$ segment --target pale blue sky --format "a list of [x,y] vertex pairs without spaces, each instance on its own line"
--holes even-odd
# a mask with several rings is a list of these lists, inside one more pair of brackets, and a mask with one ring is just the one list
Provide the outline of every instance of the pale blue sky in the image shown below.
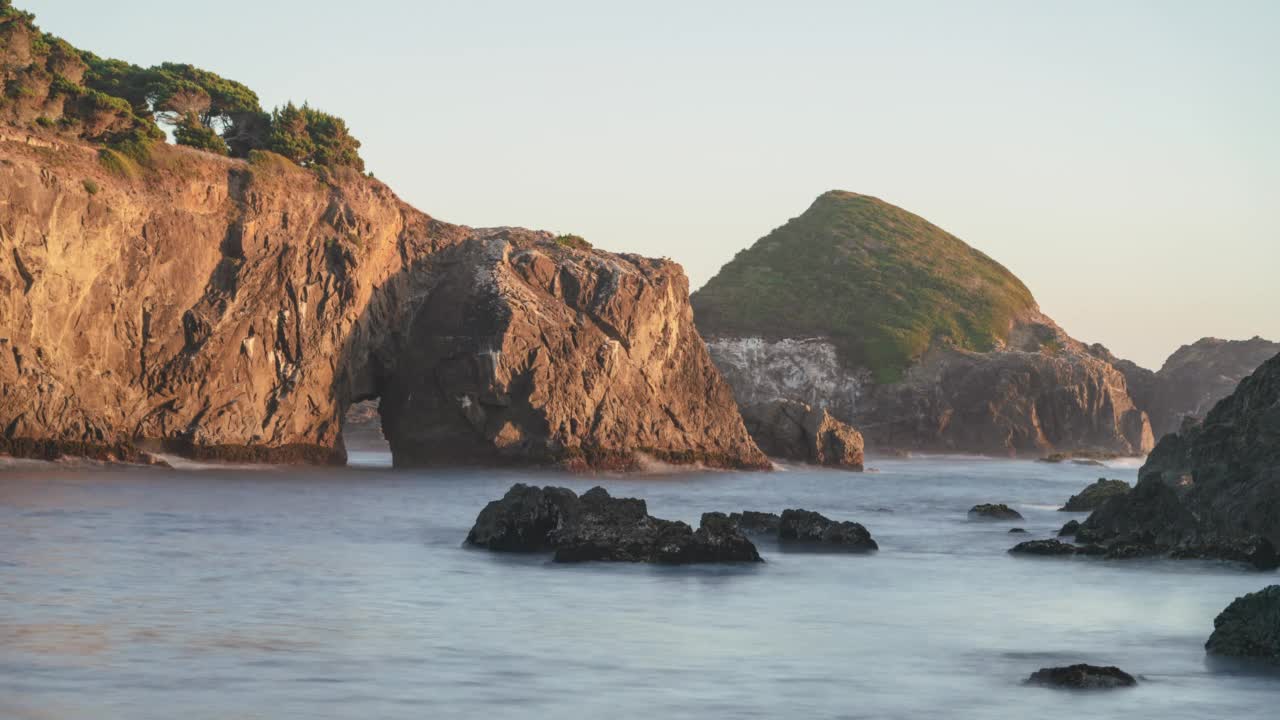
[[81,0],[17,0],[43,27],[100,54],[146,64],[169,60],[195,63],[248,84],[270,105],[303,99],[348,119],[370,168],[410,203],[442,219],[478,226],[508,224],[579,233],[601,247],[674,258],[684,264],[696,289],[734,254],[832,188],[872,194],[924,216],[1004,263],[1028,284],[1045,310],[1074,335],[1156,368],[1176,346],[1203,336],[1280,336],[1280,2],[478,2],[268,0],[201,3]]

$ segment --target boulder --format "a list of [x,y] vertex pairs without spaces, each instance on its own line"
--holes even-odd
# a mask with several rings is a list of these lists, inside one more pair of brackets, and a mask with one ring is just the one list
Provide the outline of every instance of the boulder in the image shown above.
[[1110,480],[1100,477],[1096,482],[1088,486],[1078,494],[1072,496],[1059,511],[1070,512],[1090,512],[1096,509],[1109,498],[1128,493],[1131,489],[1128,483],[1120,480]]
[[877,550],[878,546],[865,527],[855,522],[843,521],[834,521],[816,512],[799,509],[787,509],[781,514],[778,531],[778,541],[812,546],[816,548],[861,552]]
[[665,520],[648,515],[645,500],[612,497],[601,487],[592,488],[580,497],[567,488],[542,488],[517,484],[500,500],[489,503],[481,512],[467,538],[468,544],[496,551],[519,552],[553,551],[555,562],[577,562],[593,560],[674,564],[738,562],[761,562],[756,548],[740,531],[735,523],[722,513],[704,513],[697,531],[682,522]]
[[777,535],[781,517],[774,513],[747,511],[729,514],[729,519],[735,523],[746,534]]
[[1020,543],[1007,551],[1012,554],[1049,555],[1071,555],[1076,553],[1076,546],[1053,539],[1044,539],[1040,540],[1032,540]]
[[863,469],[864,445],[861,434],[849,425],[836,419],[823,408],[815,408],[797,401],[777,399],[741,407],[745,427],[759,447],[770,456],[827,466],[859,471]]
[[466,539],[468,544],[496,551],[513,552],[538,552],[552,550],[551,534],[565,527],[578,513],[579,500],[573,491],[558,487],[544,488],[517,483],[509,489],[502,499],[489,502],[480,512]]
[[1077,520],[1071,520],[1066,523],[1063,526],[1057,533],[1059,537],[1066,536],[1074,536],[1080,528],[1080,522]]
[[973,507],[967,512],[970,519],[998,521],[1017,520],[1024,519],[1022,515],[1005,504],[980,504]]
[[1137,682],[1133,676],[1114,666],[1098,666],[1086,664],[1077,664],[1063,667],[1043,668],[1033,673],[1027,680],[1027,684],[1037,685],[1055,688],[1089,690],[1122,688],[1135,686]]
[[1280,585],[1271,585],[1259,591],[1235,599],[1214,621],[1214,630],[1205,645],[1206,651],[1211,654],[1280,664]]

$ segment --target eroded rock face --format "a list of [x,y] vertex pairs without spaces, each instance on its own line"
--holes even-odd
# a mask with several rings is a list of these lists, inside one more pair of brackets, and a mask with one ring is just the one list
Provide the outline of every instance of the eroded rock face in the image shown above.
[[97,159],[95,147],[49,136],[38,145],[0,136],[0,452],[51,443],[72,452],[149,441],[189,455],[252,461],[342,462],[341,419],[349,404],[382,395],[383,426],[398,464],[500,460],[633,467],[646,452],[663,460],[733,467],[766,467],[693,326],[684,273],[671,262],[558,246],[548,234],[515,229],[479,230],[442,223],[402,203],[384,184],[345,170],[322,176],[265,153],[253,164],[178,147],[157,147],[154,163],[135,178],[112,174]]
[[746,434],[729,389],[713,365],[692,323],[687,281],[678,266],[670,262],[563,247],[530,232],[506,229],[487,232],[424,259],[423,272],[433,280],[407,329],[393,368],[388,369],[381,407],[384,429],[397,464],[540,459],[574,465],[631,469],[647,455],[663,461],[725,467],[767,467],[767,460]]
[[612,561],[676,564],[762,561],[755,547],[740,531],[737,524],[721,513],[705,513],[696,531],[683,522],[663,520],[649,515],[644,500],[632,498],[613,498],[601,487],[592,488],[580,497],[568,489],[551,487],[542,488],[516,484],[499,500],[489,503],[481,512],[467,538],[468,544],[496,551],[515,552],[554,551],[555,562]]
[[1235,599],[1214,621],[1214,630],[1205,645],[1206,651],[1211,654],[1280,664],[1280,585],[1271,585],[1259,591]]
[[1100,477],[1096,482],[1088,486],[1078,494],[1072,496],[1059,510],[1065,512],[1088,512],[1096,509],[1109,498],[1125,494],[1129,492],[1131,488],[1126,482],[1119,480],[1110,480]]
[[1096,690],[1136,686],[1137,682],[1133,676],[1114,666],[1097,666],[1086,664],[1077,664],[1064,667],[1042,668],[1031,675],[1026,682],[1030,684],[1063,689]]
[[1077,540],[1107,543],[1125,543],[1173,553],[1175,557],[1207,557],[1246,561],[1258,568],[1276,567],[1276,547],[1280,547],[1280,355],[1264,363],[1254,374],[1241,382],[1234,393],[1217,404],[1201,424],[1178,434],[1165,436],[1140,470],[1138,484],[1130,493],[1107,501],[1082,524]]
[[815,409],[803,403],[785,400],[776,400],[742,407],[742,415],[748,431],[759,447],[768,455],[807,463],[862,471],[864,457],[862,436],[857,430],[836,419],[824,409]]

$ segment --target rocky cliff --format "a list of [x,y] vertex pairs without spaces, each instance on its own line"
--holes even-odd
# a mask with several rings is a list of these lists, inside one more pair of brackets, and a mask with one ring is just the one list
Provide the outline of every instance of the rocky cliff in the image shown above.
[[1027,288],[1003,266],[921,218],[873,197],[835,191],[821,195],[807,211],[741,252],[692,297],[699,328],[707,335],[710,351],[744,405],[784,398],[822,407],[859,428],[870,448],[1038,455],[1055,451],[1092,451],[1130,455],[1144,453],[1154,445],[1148,417],[1128,393],[1126,375],[1068,335],[1040,311]]
[[[1154,433],[1157,438],[1178,430],[1186,420],[1197,421],[1202,419],[1215,404],[1232,393],[1241,380],[1252,373],[1264,362],[1280,352],[1280,344],[1256,337],[1248,340],[1224,340],[1216,338],[1203,338],[1189,345],[1182,346],[1169,357],[1159,371],[1151,372],[1126,361],[1112,361],[1126,376],[1135,402],[1150,415]],[[1101,347],[1101,354],[1110,355]]]
[[1107,501],[1081,526],[1080,533],[1091,541],[1124,542],[1146,546],[1150,552],[1171,551],[1187,557],[1253,555],[1263,558],[1254,564],[1275,563],[1275,549],[1280,547],[1280,355],[1275,356],[1238,384],[1236,391],[1213,407],[1201,424],[1163,437],[1139,472],[1139,483],[1131,493]]
[[646,452],[667,460],[756,468],[767,462],[747,435],[732,399],[693,326],[684,274],[674,263],[563,245],[547,234],[517,229],[476,230],[438,221],[402,203],[385,185],[352,171],[312,172],[264,151],[246,162],[170,145],[157,147],[146,165],[124,171],[102,160],[98,147],[53,132],[0,126],[0,443],[11,451],[81,450],[149,440],[189,454],[259,460],[341,461],[340,417],[353,401],[381,396],[385,428],[398,464],[498,459],[632,467]]

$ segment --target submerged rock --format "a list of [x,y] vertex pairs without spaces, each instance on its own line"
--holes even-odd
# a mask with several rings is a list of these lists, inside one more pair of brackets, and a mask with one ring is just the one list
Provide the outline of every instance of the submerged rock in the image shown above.
[[1214,630],[1205,645],[1206,651],[1211,654],[1247,659],[1259,660],[1280,665],[1280,585],[1271,585],[1259,591],[1235,599],[1214,621]]
[[467,538],[469,544],[496,551],[515,552],[554,551],[555,562],[576,562],[593,560],[674,564],[762,561],[755,547],[739,530],[737,524],[721,513],[704,513],[697,531],[685,523],[656,518],[648,514],[645,500],[612,497],[602,488],[596,486],[579,497],[569,489],[552,487],[542,488],[517,484],[500,500],[489,503],[481,512]]
[[1016,527],[1008,531],[1009,534],[1025,534],[1028,532],[1024,528]]
[[747,511],[729,514],[729,519],[735,523],[744,533],[753,534],[763,534],[776,535],[780,524],[781,517],[774,513]]
[[1126,494],[1131,490],[1131,486],[1126,482],[1119,480],[1109,480],[1105,478],[1099,478],[1096,482],[1088,486],[1078,494],[1072,496],[1059,511],[1068,512],[1088,512],[1096,509],[1109,498]]
[[787,509],[781,514],[778,532],[779,541],[809,544],[826,548],[859,552],[877,550],[878,546],[865,527],[858,523],[846,521],[834,521],[818,513],[801,509]]
[[1075,554],[1077,549],[1074,545],[1051,539],[1044,539],[1040,540],[1032,540],[1021,543],[1007,551],[1012,554],[1057,555],[1068,555]]
[[861,434],[851,426],[834,418],[825,409],[790,400],[774,400],[741,407],[744,423],[749,433],[763,451],[770,456],[827,466],[859,471],[863,469],[864,455],[864,442]]
[[1012,520],[1019,520],[1024,519],[1022,515],[1005,504],[980,504],[971,508],[968,512],[970,519],[993,520],[997,521]]
[[1086,664],[1078,664],[1064,667],[1043,668],[1031,674],[1025,683],[1055,688],[1088,690],[1103,689],[1111,689],[1136,686],[1137,682],[1133,676],[1114,666],[1098,666]]

